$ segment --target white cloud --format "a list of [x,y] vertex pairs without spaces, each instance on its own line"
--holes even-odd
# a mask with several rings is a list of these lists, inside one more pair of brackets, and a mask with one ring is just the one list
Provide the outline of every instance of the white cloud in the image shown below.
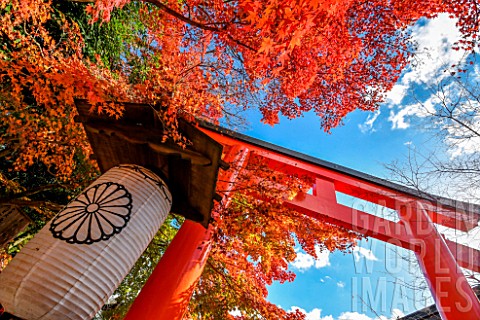
[[319,269],[330,265],[329,257],[330,253],[328,250],[321,251],[317,250],[317,258],[315,261],[315,268]]
[[297,310],[298,310],[305,314],[306,316],[305,320],[334,320],[334,318],[330,315],[323,317],[321,315],[322,310],[317,308],[315,308],[309,312],[299,307],[294,306],[293,305],[289,311],[290,312]]
[[[438,78],[438,71],[443,69],[445,66],[451,66],[461,60],[464,54],[461,50],[456,51],[452,49],[452,44],[461,39],[461,35],[456,26],[457,19],[450,19],[447,14],[440,14],[436,18],[428,20],[423,25],[417,24],[413,27],[412,39],[417,45],[417,49],[414,56],[410,62],[416,65],[401,77],[401,84],[408,87],[413,83],[418,83],[433,84]],[[449,75],[445,73],[444,76]]]
[[403,99],[404,98],[407,91],[408,87],[407,85],[396,83],[393,87],[386,95],[386,103],[390,105],[395,105],[400,104]]
[[391,318],[394,319],[400,318],[405,316],[405,315],[401,310],[394,308],[392,311],[392,313]]
[[364,314],[361,314],[357,312],[343,312],[338,318],[338,320],[373,320],[373,319]]
[[374,132],[373,125],[376,120],[380,114],[380,110],[378,110],[373,113],[374,114],[370,114],[367,116],[367,120],[362,124],[359,124],[358,126],[361,132],[364,133],[370,132]]
[[[306,320],[373,320],[375,319],[363,314],[356,312],[342,312],[336,319],[331,315],[322,316],[322,310],[318,308],[315,308],[308,312],[306,310],[296,306],[292,306],[289,312],[294,312],[292,311],[298,310],[306,315]],[[392,312],[391,317],[389,318],[383,315],[375,318],[381,320],[394,320],[404,316],[404,314],[401,310],[397,309],[393,309]]]
[[[407,93],[414,90],[417,85],[427,86],[434,85],[450,74],[447,72],[441,72],[447,67],[456,64],[464,58],[464,52],[451,49],[453,44],[461,38],[461,34],[456,27],[456,19],[449,18],[447,14],[441,14],[433,19],[422,21],[425,23],[419,24],[419,23],[412,27],[412,42],[416,44],[417,49],[411,61],[411,65],[403,74],[401,78],[385,96],[386,104],[392,110],[389,119],[392,123],[392,129],[405,129],[409,127],[408,117],[417,116],[425,116],[424,111],[424,107],[430,108],[434,105],[428,105],[428,99],[425,99],[423,105],[419,104],[402,104]],[[370,117],[363,126],[373,126]],[[376,115],[374,121],[378,116]]]
[[411,107],[407,106],[397,112],[393,111],[390,112],[390,115],[388,119],[392,124],[392,129],[406,129],[411,126],[410,125],[410,121],[406,119],[408,115],[409,116],[412,115],[416,112],[411,112],[413,111]]
[[314,265],[314,261],[313,257],[307,254],[303,253],[297,253],[296,259],[290,264],[294,267],[302,271],[309,269]]
[[321,250],[319,246],[315,246],[317,257],[316,259],[306,253],[298,252],[295,260],[290,264],[294,267],[301,271],[304,271],[314,267],[318,269],[325,267],[330,266],[329,255],[330,257],[330,252],[327,250]]
[[399,111],[395,110],[391,110],[388,120],[392,122],[392,129],[404,129],[409,128],[410,124],[408,119],[413,116],[419,117],[421,118],[429,116],[435,113],[435,105],[439,102],[436,95],[431,95],[428,99],[420,103],[407,104],[401,107]]
[[[426,86],[434,85],[445,77],[450,76],[448,72],[442,72],[446,66],[450,66],[456,64],[464,58],[464,52],[461,50],[452,50],[452,44],[461,39],[461,34],[455,25],[457,20],[449,18],[447,14],[440,14],[436,18],[422,21],[422,23],[418,23],[411,28],[412,35],[411,40],[416,45],[416,49],[415,53],[410,61],[410,65],[404,72],[400,79],[385,96],[386,106],[391,109],[389,120],[392,124],[392,129],[407,129],[410,125],[408,118],[417,115],[423,111],[423,107],[419,104],[409,104],[405,105],[405,97],[409,91],[414,91],[415,87],[419,85]],[[374,124],[380,113],[378,110],[374,115],[368,117],[364,124],[359,126],[361,131],[365,132],[372,129]]]
[[[451,159],[462,155],[466,155],[480,152],[480,137],[475,134],[465,126],[453,122],[445,126],[448,134],[444,142],[451,147],[448,149]],[[468,126],[468,127],[477,132],[480,132],[480,114],[469,116],[469,121],[464,121]],[[466,101],[465,105],[471,106],[471,110],[465,108],[461,111],[465,113],[470,112],[478,112],[480,107],[477,101]],[[462,115],[456,115],[457,119],[462,119]]]
[[366,259],[366,260],[375,261],[379,261],[379,260],[374,254],[371,250],[358,246],[356,246],[353,250],[353,254],[356,261],[359,261],[362,257]]
[[229,311],[229,314],[235,317],[239,317],[242,316],[241,312],[237,309],[236,309],[232,311]]
[[325,283],[327,281],[333,280],[332,277],[331,277],[327,275],[327,276],[324,277],[320,279],[320,282]]
[[[430,96],[421,101],[410,104],[406,104],[390,110],[390,114],[388,119],[392,124],[392,129],[407,129],[410,125],[410,120],[414,118],[423,118],[437,114],[448,116],[447,110],[444,106],[457,106],[452,109],[453,117],[459,121],[452,121],[447,117],[443,117],[435,116],[428,121],[428,126],[434,126],[445,133],[444,143],[448,146],[448,153],[452,159],[463,155],[467,155],[480,152],[480,138],[477,133],[480,132],[480,103],[470,95],[460,83],[452,81],[447,84],[443,84],[441,90],[430,92]],[[468,76],[476,82],[480,81],[480,73]],[[368,124],[373,126],[373,122]]]

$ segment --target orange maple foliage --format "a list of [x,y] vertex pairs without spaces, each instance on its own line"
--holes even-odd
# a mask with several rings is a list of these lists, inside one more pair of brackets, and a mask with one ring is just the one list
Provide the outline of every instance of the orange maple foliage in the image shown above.
[[[176,120],[179,116],[190,119],[203,118],[214,121],[229,114],[233,106],[244,108],[259,108],[266,123],[277,124],[279,113],[292,119],[310,110],[318,113],[325,131],[337,126],[348,113],[356,109],[374,110],[382,100],[385,92],[391,88],[407,63],[410,52],[406,28],[422,16],[430,17],[445,11],[459,18],[459,27],[465,36],[458,46],[470,50],[475,46],[478,29],[477,4],[471,0],[449,3],[433,0],[360,1],[276,0],[260,1],[256,0],[236,1],[211,0],[205,1],[144,1],[138,16],[147,32],[137,36],[143,44],[122,57],[117,68],[110,70],[97,61],[89,61],[82,53],[82,32],[74,22],[64,17],[56,22],[62,33],[61,37],[52,36],[51,15],[55,13],[49,0],[2,0],[0,10],[9,7],[9,14],[2,16],[0,21],[4,47],[1,52],[0,76],[2,80],[2,113],[17,115],[0,119],[8,129],[0,141],[14,144],[16,169],[22,169],[38,160],[56,168],[58,173],[66,178],[72,171],[74,150],[87,148],[82,132],[73,122],[74,113],[73,98],[87,98],[92,104],[92,110],[121,116],[121,104],[110,104],[106,101],[130,101],[162,104],[161,114],[170,138],[181,141],[176,131]],[[94,19],[107,23],[114,8],[124,6],[130,0],[99,0],[86,7]],[[142,62],[145,71],[140,77],[132,74],[132,63]]]
[[[313,180],[306,177],[290,176],[270,169],[259,161],[252,158],[246,168],[237,168],[233,163],[231,169],[242,172],[235,182],[234,197],[227,208],[219,208],[218,217],[214,223],[217,231],[214,236],[212,247],[206,266],[193,295],[189,308],[191,318],[214,319],[255,319],[259,318],[272,319],[304,319],[305,315],[299,311],[288,312],[267,300],[268,293],[267,286],[275,282],[282,283],[295,280],[295,273],[288,269],[289,263],[293,262],[297,255],[295,249],[298,245],[309,254],[316,257],[316,248],[323,250],[338,250],[347,251],[358,238],[357,234],[338,227],[306,216],[295,211],[286,209],[283,203],[285,199],[292,198],[299,193],[308,190],[313,184]],[[234,310],[242,315],[234,317],[230,314]]]
[[122,78],[117,77],[111,72],[84,59],[82,53],[82,37],[77,25],[62,17],[60,27],[64,36],[58,40],[54,39],[46,27],[51,21],[52,10],[48,1],[37,0],[29,2],[15,1],[1,1],[0,9],[4,11],[7,7],[12,14],[0,16],[0,31],[3,41],[0,51],[0,115],[0,125],[4,128],[0,142],[8,152],[5,157],[14,160],[14,170],[24,170],[39,160],[49,167],[55,168],[57,176],[69,180],[75,166],[74,155],[78,149],[89,155],[90,149],[85,134],[79,125],[74,122],[75,115],[74,98],[85,97],[95,106],[101,104],[100,110],[118,118],[122,112],[118,105],[114,106],[104,102],[118,99],[127,100],[131,99]]
[[[475,2],[467,0],[461,4],[436,1],[361,1],[347,0],[305,1],[293,0],[285,1],[271,0],[223,1],[219,0],[199,1],[169,1],[149,0],[160,12],[158,16],[153,16],[152,22],[162,30],[170,26],[176,31],[158,33],[162,39],[155,38],[162,50],[165,43],[161,40],[179,39],[185,51],[177,51],[177,57],[193,53],[203,62],[190,62],[191,67],[196,66],[203,71],[201,77],[207,80],[210,89],[218,90],[223,100],[221,106],[227,103],[238,104],[248,107],[258,107],[263,113],[263,121],[270,124],[277,123],[279,114],[292,118],[300,116],[304,112],[312,110],[320,116],[324,129],[329,130],[338,125],[346,114],[356,109],[374,110],[383,98],[383,94],[390,89],[407,63],[410,52],[405,28],[423,16],[432,17],[441,12],[449,12],[453,15],[460,17],[459,24],[467,39],[474,40],[478,28]],[[96,19],[108,19],[111,9],[126,4],[127,0],[98,0],[90,10]],[[475,42],[465,40],[470,48]]]

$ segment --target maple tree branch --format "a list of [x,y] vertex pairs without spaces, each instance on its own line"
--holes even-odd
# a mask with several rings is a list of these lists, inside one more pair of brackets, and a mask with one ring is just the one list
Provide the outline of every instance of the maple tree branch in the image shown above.
[[201,29],[204,30],[216,32],[220,32],[221,30],[220,29],[208,26],[201,23],[193,20],[172,9],[161,2],[156,0],[144,0],[144,1],[152,4],[163,10],[169,14],[175,17],[184,22]]
[[[186,23],[203,30],[221,33],[223,30],[216,27],[209,26],[211,25],[220,25],[218,24],[224,25],[224,28],[226,28],[227,22],[214,22],[206,24],[201,23],[191,19],[190,17],[186,17],[180,13],[172,9],[158,0],[143,0],[143,1],[154,5],[171,15]],[[237,44],[243,47],[252,51],[257,51],[256,49],[232,37],[231,35],[227,34],[228,39]],[[94,3],[94,0],[69,0],[70,2],[89,3]]]
[[207,264],[214,272],[222,277],[232,289],[237,289],[231,282],[231,280],[227,278],[225,274],[221,272],[207,259]]
[[191,71],[198,67],[202,67],[203,65],[203,63],[201,62],[199,63],[198,63],[192,66],[185,70],[184,70],[180,73],[180,77],[183,78]]
[[[220,33],[225,31],[216,27],[212,27],[207,24],[204,24],[191,19],[172,9],[161,2],[157,0],[144,0],[144,1],[152,4],[163,10],[167,13],[173,16],[186,23],[203,30],[215,32]],[[234,38],[230,34],[226,34],[229,40],[252,51],[257,51],[254,48]],[[223,22],[220,24],[224,24],[224,28],[226,28],[227,22]],[[210,25],[212,24],[214,23],[210,23]],[[221,23],[216,23],[219,24]]]
[[[210,19],[211,19],[211,17],[209,13],[200,5],[199,4],[198,9],[202,12],[203,12],[204,15]],[[211,22],[213,23],[208,23],[205,25],[214,24],[224,25],[227,23],[223,22],[217,22],[219,23]]]
[[255,52],[257,51],[256,49],[238,40],[233,38],[231,35],[227,34],[227,37],[232,41],[235,43],[248,49]]
[[[244,290],[240,285],[234,283],[233,284],[231,279],[228,279],[226,275],[219,270],[211,263],[209,259],[208,258],[206,263],[215,273],[219,275],[225,280],[227,285],[232,289],[237,291],[238,292],[242,295],[244,299],[249,300],[250,298],[245,295],[245,291]],[[262,314],[261,313],[257,308],[253,307],[252,309],[253,309],[260,315]],[[263,317],[262,317],[262,319],[267,319]]]
[[66,184],[53,184],[49,185],[46,185],[35,188],[30,189],[27,191],[12,194],[10,197],[6,198],[0,198],[0,202],[6,199],[10,199],[10,200],[24,197],[29,196],[45,191],[57,188],[66,188],[69,186]]
[[17,149],[16,147],[15,150],[11,150],[11,148],[7,148],[3,150],[0,151],[0,158],[6,157],[7,156],[11,154],[16,150],[18,150],[18,148],[19,144],[15,144],[17,145]]
[[53,211],[57,211],[61,210],[64,206],[59,204],[57,204],[47,201],[36,201],[19,199],[9,200],[4,199],[0,199],[0,204],[3,205],[23,206],[26,207],[44,207],[48,209]]

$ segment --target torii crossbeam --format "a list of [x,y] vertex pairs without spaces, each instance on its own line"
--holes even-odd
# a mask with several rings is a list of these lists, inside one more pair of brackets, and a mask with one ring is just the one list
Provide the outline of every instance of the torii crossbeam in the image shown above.
[[[434,223],[458,230],[469,231],[478,226],[480,219],[478,206],[467,203],[430,195],[365,174],[289,150],[234,132],[204,123],[200,129],[230,151],[224,158],[226,162],[237,162],[237,167],[243,167],[246,162],[259,159],[271,168],[284,173],[311,177],[315,182],[312,186],[313,194],[305,194],[290,201],[286,201],[286,205],[311,217],[324,220],[374,238],[414,251],[427,281],[442,319],[454,320],[463,319],[480,319],[480,302],[470,287],[460,268],[461,267],[480,272],[480,251],[458,244],[443,237],[436,229]],[[126,319],[181,319],[206,260],[210,246],[211,229],[207,230],[194,222],[186,221],[168,248],[164,256],[127,315]],[[394,222],[339,204],[336,198],[336,191],[398,211],[399,221]],[[224,171],[222,179],[225,190],[234,180],[235,172]]]

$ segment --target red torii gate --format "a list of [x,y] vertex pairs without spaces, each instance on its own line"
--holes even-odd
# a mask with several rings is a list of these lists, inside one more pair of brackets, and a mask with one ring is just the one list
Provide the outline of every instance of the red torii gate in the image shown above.
[[[311,217],[324,220],[374,238],[414,251],[429,286],[442,319],[455,320],[480,319],[480,303],[459,267],[480,272],[480,251],[452,242],[439,234],[432,222],[461,231],[471,231],[480,222],[479,207],[471,204],[432,196],[371,176],[289,150],[227,130],[204,124],[200,129],[229,150],[223,160],[228,163],[235,163],[242,168],[250,159],[259,158],[271,168],[285,173],[314,177],[313,194],[306,194],[284,203],[292,208]],[[134,303],[125,319],[129,320],[144,319],[180,319],[184,313],[196,283],[201,274],[210,249],[212,228],[206,229],[198,223],[187,220],[182,226]],[[398,211],[400,221],[394,222],[339,204],[336,198],[336,191]],[[221,176],[220,188],[227,191],[223,200],[228,202],[228,194],[238,173],[233,170],[226,170]]]

